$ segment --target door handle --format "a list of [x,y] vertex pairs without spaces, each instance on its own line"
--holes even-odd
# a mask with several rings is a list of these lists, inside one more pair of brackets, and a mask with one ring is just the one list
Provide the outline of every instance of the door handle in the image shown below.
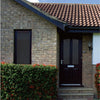
[[63,64],[63,61],[65,60],[61,60],[61,64]]

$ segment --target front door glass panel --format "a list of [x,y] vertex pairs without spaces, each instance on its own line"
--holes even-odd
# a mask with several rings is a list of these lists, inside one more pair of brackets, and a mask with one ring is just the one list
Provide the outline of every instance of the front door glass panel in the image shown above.
[[63,42],[63,56],[64,64],[70,64],[70,39],[65,39]]
[[78,55],[79,49],[79,41],[77,39],[73,39],[72,42],[72,64],[79,64],[79,59],[78,61],[79,57],[79,53]]

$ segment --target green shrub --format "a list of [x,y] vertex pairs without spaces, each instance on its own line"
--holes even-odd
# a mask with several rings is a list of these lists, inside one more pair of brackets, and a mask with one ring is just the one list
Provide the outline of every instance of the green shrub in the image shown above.
[[57,95],[57,68],[54,66],[46,65],[48,66],[42,65],[33,65],[35,66],[29,65],[12,64],[1,64],[1,100],[55,100]]

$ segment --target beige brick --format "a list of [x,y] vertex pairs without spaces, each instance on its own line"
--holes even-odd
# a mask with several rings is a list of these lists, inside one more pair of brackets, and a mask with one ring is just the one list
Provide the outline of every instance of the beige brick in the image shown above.
[[32,31],[32,56],[31,54],[32,60],[32,64],[38,63],[41,64],[52,64],[56,65],[56,56],[57,50],[56,52],[57,44],[57,27],[52,24],[46,20],[37,15],[14,1],[15,0],[3,0],[2,3],[2,7],[1,12],[2,10],[2,17],[1,15],[2,21],[2,33],[1,40],[2,38],[1,45],[1,60],[9,63],[13,63],[14,59],[14,29],[31,29]]

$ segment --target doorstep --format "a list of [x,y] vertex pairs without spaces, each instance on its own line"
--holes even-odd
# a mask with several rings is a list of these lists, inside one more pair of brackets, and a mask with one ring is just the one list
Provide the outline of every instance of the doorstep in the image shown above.
[[61,87],[63,88],[59,88],[58,91],[58,100],[93,100],[94,95],[93,90],[92,88],[76,87]]

